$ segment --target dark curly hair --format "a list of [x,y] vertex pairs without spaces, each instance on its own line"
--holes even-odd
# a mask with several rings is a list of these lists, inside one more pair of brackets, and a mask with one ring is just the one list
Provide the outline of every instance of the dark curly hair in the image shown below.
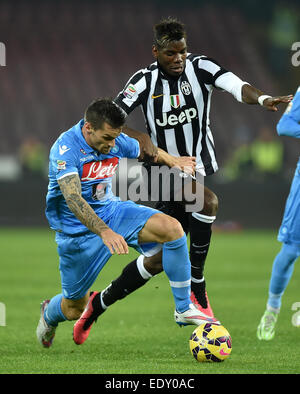
[[177,20],[176,18],[169,17],[160,21],[160,23],[156,24],[153,29],[154,33],[154,45],[158,48],[156,49],[161,49],[169,45],[170,42],[174,41],[178,41],[185,37],[186,40],[186,33],[184,24]]

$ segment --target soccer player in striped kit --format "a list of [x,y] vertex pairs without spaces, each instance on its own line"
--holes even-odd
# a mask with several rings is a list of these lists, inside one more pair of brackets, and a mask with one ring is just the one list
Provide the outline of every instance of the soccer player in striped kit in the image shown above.
[[[218,170],[212,133],[209,124],[209,114],[212,91],[216,88],[229,92],[240,102],[251,104],[258,104],[272,111],[276,111],[279,103],[291,101],[292,96],[283,96],[273,97],[266,95],[221,66],[214,60],[205,56],[188,53],[184,25],[175,19],[169,18],[154,26],[154,42],[151,50],[156,61],[146,68],[137,71],[128,81],[125,87],[114,100],[128,115],[138,106],[142,108],[145,118],[148,134],[124,127],[124,133],[143,142],[144,154],[155,155],[157,148],[169,167],[175,166],[183,169],[186,157],[192,157],[196,162],[196,175],[207,176]],[[199,200],[203,199],[203,208],[195,212],[186,212],[186,200],[178,202],[171,192],[170,201],[161,199],[155,207],[165,213],[176,218],[181,224],[185,232],[190,234],[190,257],[192,269],[191,299],[200,311],[214,318],[207,295],[204,274],[204,266],[211,239],[211,227],[216,217],[218,206],[217,196],[211,190],[196,183],[192,178],[192,190],[201,193]],[[161,253],[148,257],[141,255],[126,266],[120,276],[101,292],[101,301],[102,311],[98,310],[94,317],[101,314],[106,308],[141,287],[154,275],[162,271]],[[145,162],[145,166],[151,176],[151,166]],[[178,193],[174,187],[173,194]],[[184,189],[183,195],[188,196]],[[148,179],[148,184],[154,183]]]
[[[299,158],[286,204],[283,218],[278,235],[278,239],[282,244],[282,248],[275,258],[273,264],[269,288],[269,294],[267,302],[267,306],[257,329],[257,337],[261,340],[270,340],[274,338],[275,332],[275,328],[281,306],[281,300],[285,290],[292,276],[294,268],[294,264],[300,255],[300,158]],[[289,105],[277,125],[277,131],[279,135],[292,136],[290,137],[300,138],[300,85],[293,100]],[[295,324],[300,327],[300,319],[298,319]]]

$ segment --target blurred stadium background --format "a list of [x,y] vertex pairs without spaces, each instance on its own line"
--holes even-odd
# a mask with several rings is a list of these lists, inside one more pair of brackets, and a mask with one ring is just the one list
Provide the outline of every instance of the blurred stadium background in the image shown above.
[[[1,195],[0,226],[26,226],[47,225],[44,216],[44,204],[47,187],[47,162],[49,149],[59,134],[80,119],[86,106],[93,98],[103,96],[114,97],[136,70],[151,63],[152,26],[162,18],[171,15],[179,18],[187,26],[189,51],[210,56],[245,80],[267,93],[274,95],[294,93],[300,81],[300,68],[292,65],[292,44],[300,40],[300,1],[271,1],[245,0],[241,2],[220,0],[200,1],[141,1],[135,0],[84,1],[48,0],[0,1],[0,40],[6,47],[6,66],[0,66],[0,191]],[[279,225],[299,151],[299,144],[291,139],[277,136],[275,126],[285,108],[281,107],[279,113],[270,113],[260,108],[239,104],[229,94],[215,91],[211,113],[211,123],[221,170],[206,182],[219,196],[220,208],[216,224],[220,229],[251,228],[275,228]],[[140,130],[145,130],[143,118],[138,110],[127,123]]]

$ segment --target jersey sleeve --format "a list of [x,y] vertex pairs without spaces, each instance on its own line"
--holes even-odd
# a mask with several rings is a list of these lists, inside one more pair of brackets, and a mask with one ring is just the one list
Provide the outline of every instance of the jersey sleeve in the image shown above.
[[210,84],[216,88],[226,91],[233,95],[237,101],[242,102],[242,86],[249,83],[241,80],[240,78],[230,71],[221,66],[218,62],[211,58],[207,57],[200,57],[198,65],[205,83]]
[[147,71],[145,68],[144,70],[140,70],[135,73],[129,80],[125,86],[125,87],[118,95],[115,99],[114,102],[125,111],[128,116],[136,107],[142,104],[142,99],[147,89],[147,85],[146,76]]
[[63,141],[58,140],[51,150],[50,155],[50,177],[51,175],[57,180],[58,180],[68,175],[75,174],[79,174],[79,168],[78,168],[76,156],[74,151],[74,147],[70,146]]
[[117,139],[117,143],[119,151],[118,154],[121,158],[128,158],[135,159],[139,157],[140,153],[140,147],[139,142],[135,139],[130,137],[123,133],[121,133],[119,137]]
[[248,84],[250,84],[248,82],[241,80],[238,76],[231,72],[226,72],[217,78],[215,82],[216,87],[217,87],[233,95],[237,101],[242,102],[243,102],[242,97],[242,89],[243,85]]
[[277,131],[279,135],[289,136],[297,138],[300,138],[300,85],[292,101],[288,105],[284,113],[279,121],[277,125]]
[[194,57],[198,60],[197,69],[198,67],[198,72],[201,76],[202,81],[206,84],[208,84],[212,85],[216,88],[216,80],[222,75],[228,72],[228,70],[227,70],[221,66],[218,62],[211,58],[204,56]]

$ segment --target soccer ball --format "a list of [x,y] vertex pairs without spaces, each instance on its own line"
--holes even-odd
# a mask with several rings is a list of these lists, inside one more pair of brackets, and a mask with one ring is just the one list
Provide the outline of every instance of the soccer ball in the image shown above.
[[202,362],[219,362],[223,361],[228,358],[231,352],[232,348],[232,343],[230,335],[226,328],[224,326],[211,323],[205,323],[198,326],[193,332],[190,338],[189,343],[191,352],[197,361]]

